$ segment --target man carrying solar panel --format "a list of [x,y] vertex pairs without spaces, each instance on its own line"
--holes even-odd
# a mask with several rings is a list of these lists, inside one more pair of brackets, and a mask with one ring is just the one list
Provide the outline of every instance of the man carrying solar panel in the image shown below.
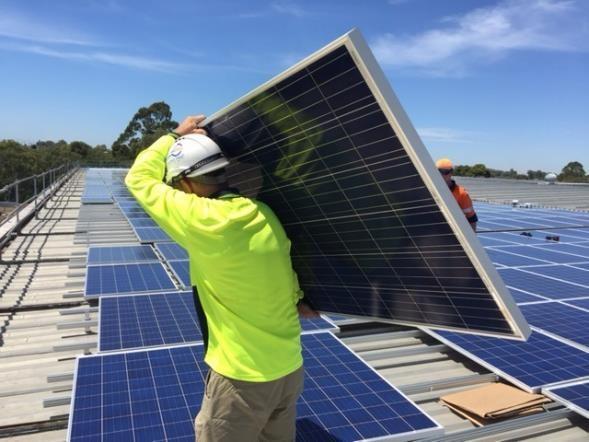
[[196,436],[199,441],[221,441],[294,440],[295,434],[296,402],[303,388],[303,375],[298,314],[312,316],[317,314],[299,302],[303,296],[290,260],[290,242],[275,214],[264,203],[241,196],[227,185],[224,169],[228,162],[218,145],[199,126],[205,116],[192,116],[186,118],[173,132],[160,138],[137,157],[125,180],[126,185],[141,205],[168,235],[188,251],[192,284],[196,287],[195,302],[206,347],[205,361],[209,366],[202,406],[195,422]]
[[436,166],[449,188],[462,211],[466,217],[472,228],[476,233],[476,226],[478,219],[477,215],[474,209],[472,201],[468,193],[465,188],[459,185],[452,179],[453,165],[451,161],[445,157],[436,161]]

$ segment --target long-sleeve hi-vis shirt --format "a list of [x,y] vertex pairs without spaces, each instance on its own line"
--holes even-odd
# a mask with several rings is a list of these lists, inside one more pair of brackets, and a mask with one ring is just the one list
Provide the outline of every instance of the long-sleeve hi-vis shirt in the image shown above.
[[127,187],[143,208],[171,238],[189,252],[191,282],[196,288],[206,319],[206,324],[200,324],[208,329],[208,347],[204,361],[216,372],[233,379],[256,382],[271,381],[291,373],[302,365],[299,322],[296,304],[302,295],[290,259],[290,242],[280,222],[270,208],[259,201],[232,194],[216,199],[205,198],[175,190],[162,182],[168,150],[175,141],[171,135],[162,137],[137,157],[125,180]]
[[472,201],[467,191],[461,186],[457,184],[452,180],[450,185],[450,189],[454,197],[469,223],[476,223],[478,219],[477,215],[474,209]]

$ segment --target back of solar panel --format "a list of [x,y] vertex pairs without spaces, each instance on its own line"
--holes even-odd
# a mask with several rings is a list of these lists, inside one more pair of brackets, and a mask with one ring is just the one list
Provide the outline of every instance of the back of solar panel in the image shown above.
[[452,196],[359,31],[353,30],[210,117],[205,127],[231,160],[228,173],[231,186],[238,188],[243,195],[265,201],[279,216],[291,240],[293,265],[308,299],[315,308],[327,312],[372,318],[399,323],[526,339],[531,331]]

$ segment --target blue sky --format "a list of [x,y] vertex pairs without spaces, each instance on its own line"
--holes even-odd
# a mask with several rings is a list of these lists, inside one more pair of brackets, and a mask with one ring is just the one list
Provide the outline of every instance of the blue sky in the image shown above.
[[91,144],[111,144],[139,107],[164,99],[170,105],[177,121],[187,114],[214,112],[354,27],[362,31],[433,158],[445,155],[462,164],[481,162],[492,168],[560,170],[567,161],[578,160],[589,170],[589,0],[434,0],[220,1],[90,0],[68,1],[0,1],[0,137],[28,142],[45,139],[85,140]]

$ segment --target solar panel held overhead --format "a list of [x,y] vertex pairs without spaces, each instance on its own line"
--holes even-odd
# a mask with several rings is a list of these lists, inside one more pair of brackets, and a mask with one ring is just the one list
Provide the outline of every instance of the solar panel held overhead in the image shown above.
[[292,259],[302,287],[314,307],[325,312],[348,314],[407,324],[526,339],[531,331],[459,208],[360,33],[356,29],[338,39],[207,119],[205,127],[211,137],[217,141],[231,161],[228,170],[230,184],[246,196],[255,197],[269,204],[281,220],[292,243]]

